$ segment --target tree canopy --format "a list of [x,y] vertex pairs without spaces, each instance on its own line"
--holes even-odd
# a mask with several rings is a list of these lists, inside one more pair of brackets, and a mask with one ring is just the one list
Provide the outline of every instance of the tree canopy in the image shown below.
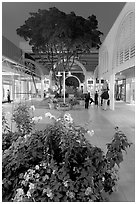
[[[57,58],[56,64],[61,62],[63,66],[64,70],[66,70],[72,66],[74,59],[79,53],[89,52],[91,48],[99,48],[101,44],[100,36],[104,34],[98,30],[98,22],[95,15],[91,15],[86,19],[81,16],[77,16],[74,12],[67,14],[61,11],[55,7],[43,10],[39,9],[38,12],[30,13],[30,17],[25,21],[24,25],[23,25],[16,29],[18,35],[24,38],[32,47],[33,52],[38,54],[45,53],[47,58],[52,66],[49,68],[53,71],[55,69],[54,60],[54,56],[58,57]],[[72,64],[70,66],[70,58],[71,60]]]

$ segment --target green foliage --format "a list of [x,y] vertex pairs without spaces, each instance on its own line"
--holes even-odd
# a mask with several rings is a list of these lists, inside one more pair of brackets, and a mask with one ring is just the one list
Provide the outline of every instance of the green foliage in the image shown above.
[[[55,73],[61,68],[63,70],[70,70],[74,63],[74,61],[79,54],[90,52],[91,47],[99,48],[101,44],[100,38],[103,33],[98,30],[98,22],[95,15],[91,15],[86,19],[81,16],[77,16],[74,12],[67,14],[61,11],[55,7],[48,10],[44,9],[44,10],[39,9],[38,12],[30,13],[30,17],[25,21],[25,23],[16,30],[18,35],[28,41],[31,46],[34,53],[40,55],[44,66],[44,62],[48,70],[53,70],[53,78],[58,86],[60,85],[60,94],[61,92],[61,77],[59,80]],[[46,61],[48,60],[48,64],[44,61],[46,56]],[[57,64],[56,69],[54,68],[54,64]],[[44,58],[41,53],[45,54]],[[55,60],[56,57],[56,62]]]
[[123,161],[123,151],[126,151],[127,148],[131,146],[132,143],[129,143],[126,136],[125,135],[122,131],[121,132],[117,126],[115,129],[116,131],[111,143],[107,143],[107,151],[106,156],[109,163],[110,168],[114,167],[116,163],[117,164],[119,168],[119,164]]
[[14,110],[12,118],[12,120],[16,122],[16,126],[19,132],[19,133],[24,134],[22,135],[28,134],[32,131],[34,123],[32,119],[32,116],[30,115],[29,108],[27,105],[23,104],[20,103]]
[[2,133],[5,134],[10,132],[10,129],[7,119],[6,119],[4,111],[2,111]]
[[[37,131],[23,137],[18,137],[7,150],[3,152],[3,195],[3,201],[12,201],[55,202],[86,202],[90,201],[99,202],[107,201],[106,193],[112,193],[115,189],[118,178],[117,171],[110,163],[110,157],[99,148],[90,144],[85,138],[87,131],[82,127],[77,126],[73,123],[73,119],[66,114],[63,117],[55,120],[54,124],[47,125],[43,131]],[[125,149],[129,146],[124,143],[125,140],[128,144],[126,136],[120,136],[122,142],[120,147]],[[112,139],[111,148],[109,146],[109,153],[114,150],[114,141]],[[115,140],[119,140],[115,134]],[[117,153],[118,146],[115,152]]]

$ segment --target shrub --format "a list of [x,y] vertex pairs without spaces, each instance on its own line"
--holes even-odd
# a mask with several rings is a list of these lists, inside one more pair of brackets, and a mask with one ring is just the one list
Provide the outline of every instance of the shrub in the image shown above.
[[[85,128],[74,125],[73,120],[69,114],[66,114],[62,117],[57,119],[50,114],[49,116],[55,120],[54,124],[48,125],[47,126],[44,131],[38,131],[32,134],[26,135],[24,137],[20,137],[14,142],[12,144],[8,150],[4,151],[3,156],[3,201],[24,201],[47,202],[72,202],[70,201],[77,202],[97,201],[102,202],[108,200],[106,194],[114,191],[116,187],[118,178],[117,171],[115,165],[111,165],[109,154],[113,152],[115,145],[116,150],[121,148],[125,149],[130,146],[125,135],[120,143],[114,141],[118,141],[121,136],[119,132],[116,133],[117,137],[109,144],[108,151],[106,154],[99,148],[90,144],[85,138],[85,134],[92,132],[84,129]],[[117,164],[116,160],[113,161]],[[124,146],[120,145],[124,143]]]
[[22,135],[28,134],[32,131],[34,123],[32,119],[33,117],[30,115],[29,108],[27,105],[23,104],[20,103],[14,110],[12,118],[12,120],[16,122],[16,126],[18,131],[20,131],[18,132],[24,134]]
[[2,109],[2,133],[5,134],[10,132],[10,128],[7,120],[5,114],[5,113]]

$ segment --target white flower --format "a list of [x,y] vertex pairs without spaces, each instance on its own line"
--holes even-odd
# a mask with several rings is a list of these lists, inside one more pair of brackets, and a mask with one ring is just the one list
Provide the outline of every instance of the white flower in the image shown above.
[[55,174],[56,170],[53,170],[52,174]]
[[30,189],[34,189],[35,185],[32,183],[29,184],[29,189],[32,190]]
[[29,107],[31,108],[30,109],[33,111],[35,111],[35,106],[33,105]]
[[35,168],[37,170],[39,170],[39,165],[36,165]]
[[39,116],[38,119],[39,121],[43,119],[42,116]]
[[34,117],[31,119],[35,122],[38,122],[38,117]]
[[63,183],[65,187],[68,187],[68,181],[66,181]]
[[72,123],[73,123],[73,119],[69,113],[66,113],[64,116],[64,118],[65,122]]
[[45,113],[45,117],[49,117],[51,120],[52,118],[56,120],[56,117],[54,116],[49,112],[47,113]]
[[24,195],[24,192],[22,188],[18,188],[20,189],[17,189],[17,192],[18,196]]
[[26,184],[25,180],[24,180],[20,183],[25,186]]
[[94,130],[89,131],[88,129],[87,133],[91,136],[95,135],[94,134]]
[[88,187],[85,192],[85,195],[89,195],[91,193],[89,192],[93,192],[92,191],[91,187]]
[[69,192],[69,196],[70,198],[74,198],[74,194],[75,195],[73,192]]
[[31,196],[30,191],[27,191],[27,197],[30,198]]
[[68,197],[73,198],[74,198],[75,194],[73,192],[67,191],[66,194]]
[[103,183],[105,180],[105,178],[103,176],[102,179]]

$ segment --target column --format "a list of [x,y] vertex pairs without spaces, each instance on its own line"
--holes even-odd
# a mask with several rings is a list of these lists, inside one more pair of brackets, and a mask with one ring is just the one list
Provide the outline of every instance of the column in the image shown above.
[[41,76],[41,98],[43,101],[44,95],[44,76]]
[[109,92],[110,102],[110,109],[113,110],[114,110],[115,106],[114,107],[115,103],[114,94],[115,88],[114,90],[115,84],[115,74],[112,73],[110,76],[110,85],[109,90],[110,88]]
[[100,77],[99,79],[99,83],[98,87],[99,93],[99,104],[101,104],[101,97],[100,97],[102,93],[101,88],[102,90],[101,79]]
[[84,87],[83,93],[85,93],[87,90],[87,74],[85,74],[85,78]]
[[15,84],[14,75],[12,75],[12,97],[13,103],[15,100]]

